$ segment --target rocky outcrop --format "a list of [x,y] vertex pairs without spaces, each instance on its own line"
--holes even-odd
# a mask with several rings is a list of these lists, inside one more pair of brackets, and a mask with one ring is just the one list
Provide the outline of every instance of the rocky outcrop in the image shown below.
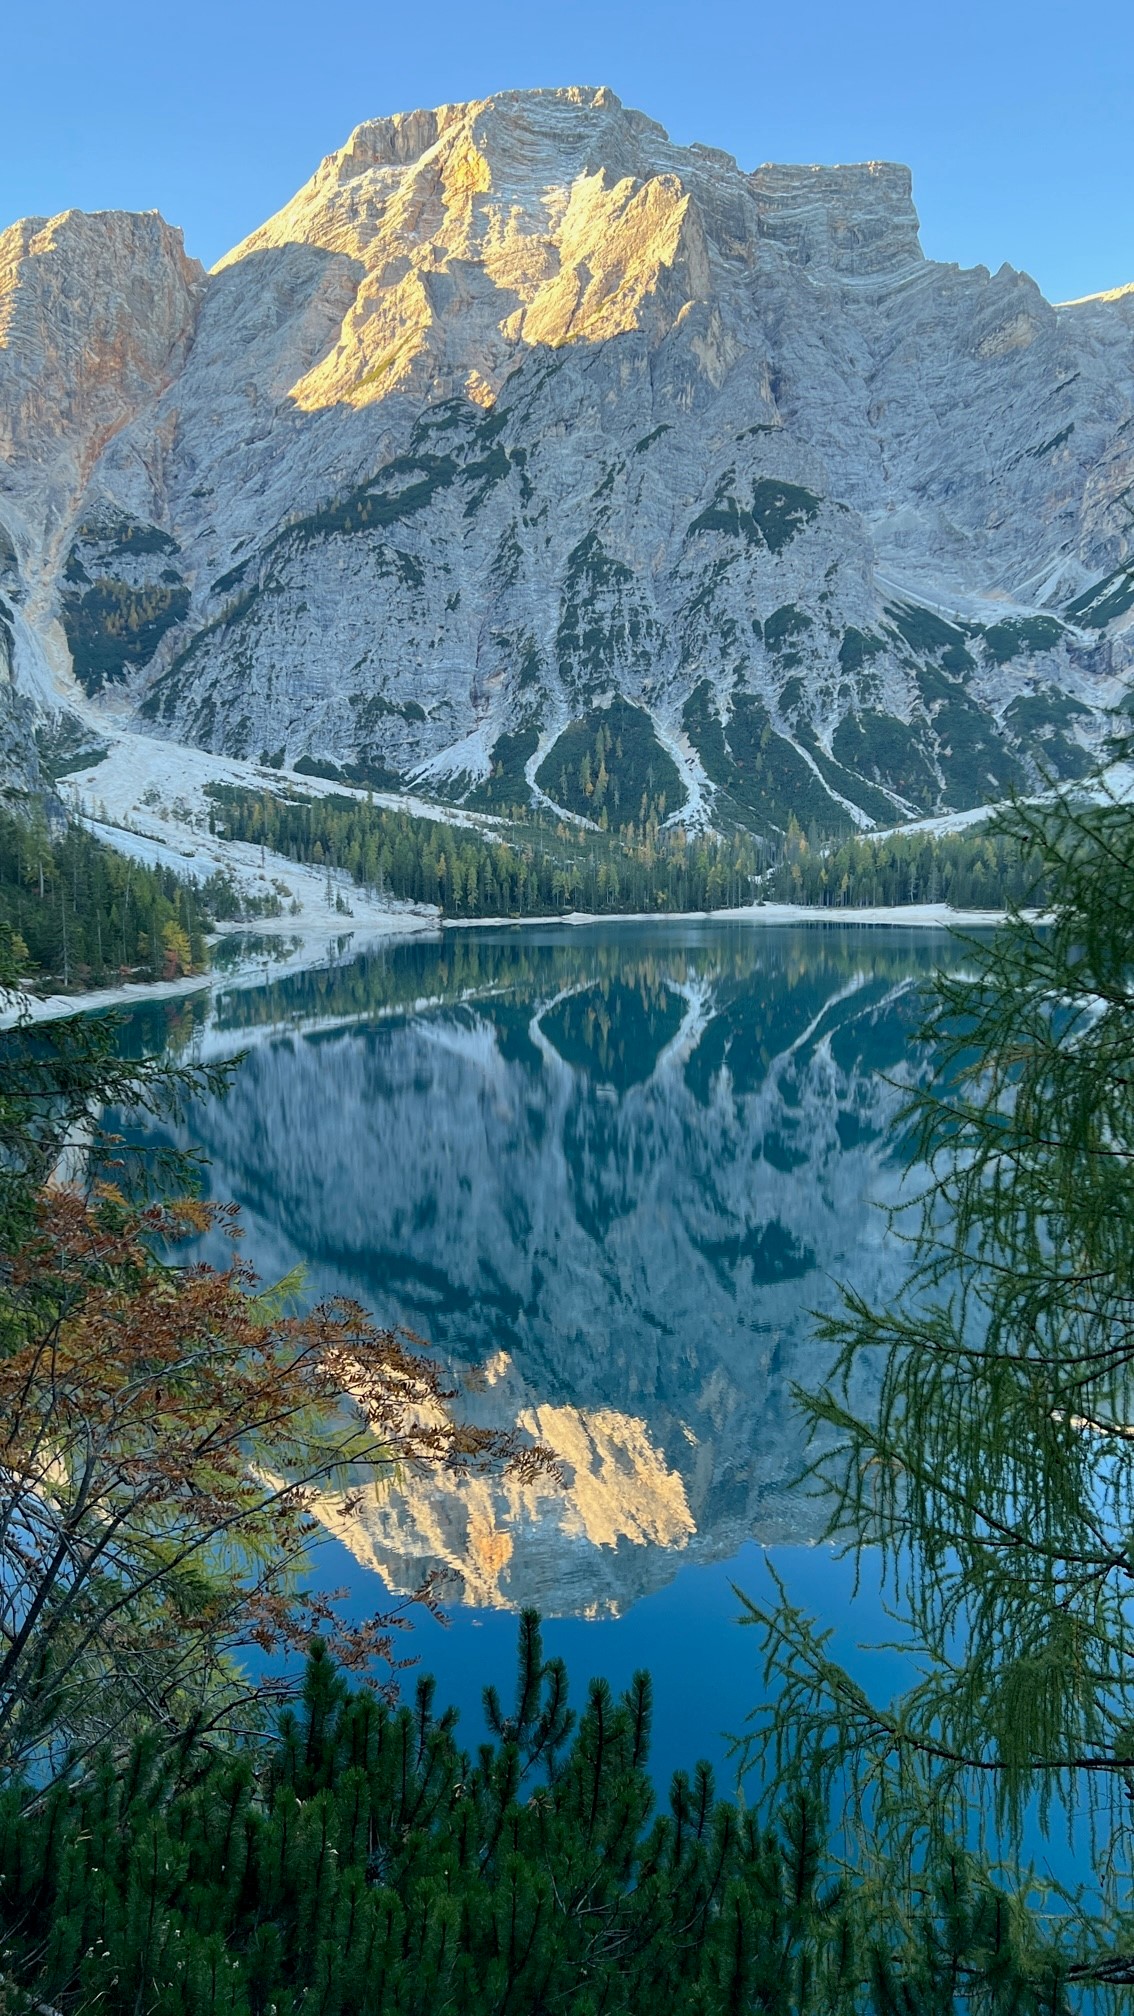
[[[118,556],[124,530],[135,523],[123,499],[139,492],[147,518],[172,424],[157,418],[156,405],[185,362],[206,280],[202,268],[184,254],[181,235],[156,214],[68,212],[54,219],[27,219],[0,235],[0,612],[9,662],[24,705],[6,708],[10,729],[0,763],[9,782],[29,777],[31,721],[66,708],[75,692],[75,672],[90,692],[103,682],[84,676],[88,632],[97,631],[116,678],[145,661],[137,641],[140,623],[150,614],[124,580]],[[142,417],[121,468],[117,498],[104,497],[95,478],[119,434]],[[93,581],[85,574],[81,556],[94,547],[107,557]],[[155,538],[172,547],[168,536],[139,525],[142,545]],[[183,589],[176,607],[184,617],[190,604]],[[156,591],[162,603],[170,590],[163,582]]]
[[[50,220],[27,219],[0,234],[0,491],[5,553],[16,556],[25,593],[30,595],[62,569],[93,473],[114,437],[142,413],[152,420],[154,404],[185,362],[206,276],[184,253],[180,234],[155,214],[69,212]],[[137,475],[148,498],[161,448],[161,429],[149,428],[132,444],[143,465]]]
[[940,266],[922,256],[908,170],[891,164],[743,169],[712,147],[681,148],[607,90],[520,92],[364,123],[282,210],[202,277],[160,218],[67,217],[16,226],[0,240],[0,515],[19,558],[32,685],[136,716],[153,731],[235,754],[349,767],[353,775],[501,804],[562,795],[560,736],[618,695],[636,709],[634,739],[677,773],[663,815],[782,828],[791,812],[829,826],[982,802],[1040,771],[1073,776],[1090,765],[1134,664],[1134,313],[1128,293],[1054,309],[1024,273]]

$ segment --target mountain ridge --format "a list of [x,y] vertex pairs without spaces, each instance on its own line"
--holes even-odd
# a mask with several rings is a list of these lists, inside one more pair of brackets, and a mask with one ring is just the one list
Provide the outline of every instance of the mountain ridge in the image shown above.
[[[982,803],[1014,786],[1090,768],[1134,672],[1134,287],[1053,308],[1026,274],[944,266],[923,256],[909,170],[892,163],[744,169],[710,146],[680,147],[606,88],[512,93],[362,123],[293,198],[205,274],[157,213],[68,213],[0,233],[0,661],[8,707],[124,724],[235,755],[506,807],[534,799],[619,824],[649,803],[658,817],[782,830],[791,814],[827,829]],[[592,753],[614,699],[634,715],[605,758]]]

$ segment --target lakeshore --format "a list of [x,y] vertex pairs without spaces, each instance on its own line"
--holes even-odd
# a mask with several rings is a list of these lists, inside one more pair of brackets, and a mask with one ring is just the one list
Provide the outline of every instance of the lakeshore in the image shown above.
[[269,979],[339,963],[402,937],[436,938],[449,931],[515,930],[560,928],[570,930],[612,925],[706,923],[765,927],[791,925],[971,930],[993,928],[1005,920],[1005,911],[955,910],[944,904],[834,908],[768,903],[708,911],[567,913],[538,916],[447,919],[437,910],[398,908],[371,915],[362,929],[341,918],[296,926],[295,920],[280,917],[227,925],[211,935],[213,947],[236,934],[264,944],[233,965],[167,981],[139,982],[81,992],[40,995],[20,989],[0,1012],[0,1030],[24,1022],[40,1023],[79,1014],[109,1012],[154,1001],[175,1000],[212,988],[228,989],[254,987]]

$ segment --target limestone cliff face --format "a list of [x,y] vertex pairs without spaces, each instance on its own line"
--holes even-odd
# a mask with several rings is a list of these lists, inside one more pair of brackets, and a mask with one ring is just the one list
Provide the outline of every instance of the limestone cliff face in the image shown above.
[[619,693],[636,706],[645,754],[659,743],[678,772],[667,812],[782,827],[788,814],[865,823],[932,806],[979,803],[1043,768],[1073,775],[1089,762],[1134,664],[1134,307],[1129,293],[1054,309],[1025,274],[938,265],[922,257],[908,171],[891,164],[743,169],[712,147],[682,148],[604,89],[516,93],[363,123],[285,207],[202,277],[160,218],[78,217],[17,225],[0,240],[0,515],[18,555],[31,685],[136,714],[151,730],[237,754],[345,765],[374,780],[427,779],[435,790],[502,804],[562,792],[556,738]]
[[[0,235],[0,628],[17,685],[36,710],[56,711],[73,686],[71,640],[59,619],[77,605],[75,542],[96,533],[109,534],[107,552],[116,556],[123,530],[132,522],[122,501],[111,502],[91,483],[117,436],[144,415],[121,469],[120,496],[138,492],[147,521],[172,425],[157,421],[155,405],[185,363],[205,282],[203,269],[184,254],[181,235],[156,214],[68,212],[54,219],[26,219]],[[119,670],[137,662],[129,595],[116,580],[97,592],[88,615],[106,635],[102,654]],[[173,544],[150,527],[141,542]],[[118,576],[123,570],[113,563],[103,571]]]
[[15,548],[29,589],[55,560],[65,560],[88,483],[108,445],[129,422],[146,413],[183,366],[205,282],[203,270],[184,253],[180,235],[155,214],[69,212],[50,220],[27,219],[0,234],[0,491],[8,545]]

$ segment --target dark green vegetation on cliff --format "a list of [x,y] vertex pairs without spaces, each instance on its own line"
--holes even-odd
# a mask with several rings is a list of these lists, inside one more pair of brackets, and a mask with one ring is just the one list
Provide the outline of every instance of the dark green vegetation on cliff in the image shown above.
[[645,825],[648,820],[660,821],[680,808],[686,796],[675,764],[658,740],[648,713],[616,697],[606,708],[596,708],[563,731],[537,773],[536,782],[558,806],[616,831],[628,824]]
[[511,812],[517,818],[522,817],[531,798],[524,767],[535,754],[540,739],[537,725],[531,724],[514,732],[501,735],[494,746],[490,773],[469,794],[466,802],[472,807],[486,811]]
[[185,619],[189,606],[189,590],[175,579],[173,584],[158,582],[137,587],[115,579],[98,579],[68,593],[63,602],[63,617],[75,675],[88,694],[94,695],[108,683],[125,678],[130,670],[148,663],[165,633]]
[[723,724],[716,711],[710,687],[703,681],[686,704],[682,722],[710,780],[721,789],[720,814],[740,827],[751,826],[762,832],[783,833],[793,817],[830,829],[854,823],[832,798],[820,778],[789,739],[775,730],[765,704],[750,693],[735,694],[730,714]]

